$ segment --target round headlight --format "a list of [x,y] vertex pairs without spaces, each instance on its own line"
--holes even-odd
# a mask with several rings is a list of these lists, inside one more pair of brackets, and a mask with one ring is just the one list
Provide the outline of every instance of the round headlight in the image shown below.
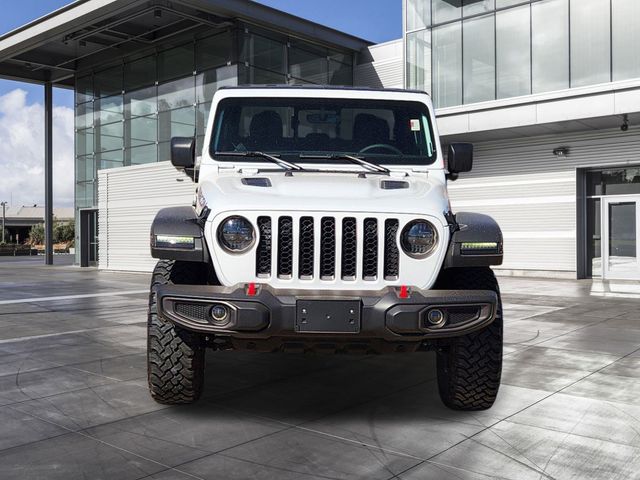
[[401,244],[402,248],[406,254],[412,257],[421,258],[428,256],[434,251],[437,245],[438,239],[437,231],[433,225],[429,222],[424,220],[417,220],[406,225],[402,232],[401,239]]
[[244,217],[235,216],[228,218],[221,223],[218,229],[218,240],[221,246],[231,253],[244,253],[252,247],[255,241],[255,231],[253,225]]

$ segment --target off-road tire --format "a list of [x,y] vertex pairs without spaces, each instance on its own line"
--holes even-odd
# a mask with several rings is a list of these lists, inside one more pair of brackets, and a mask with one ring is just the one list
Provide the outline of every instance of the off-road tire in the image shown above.
[[502,367],[503,329],[502,307],[498,283],[492,270],[488,268],[462,268],[443,271],[438,281],[438,288],[445,289],[478,290],[494,290],[498,295],[496,318],[489,326],[465,336],[452,339],[442,345],[437,354],[437,374],[440,397],[445,405],[451,409],[471,411],[490,409],[494,403],[499,390]]
[[169,405],[188,404],[197,401],[202,393],[205,363],[205,347],[201,336],[181,328],[159,317],[157,311],[155,288],[159,285],[174,284],[202,284],[205,277],[199,264],[184,262],[160,260],[154,270],[151,284],[148,315],[148,335],[147,350],[148,382],[151,395],[156,402]]

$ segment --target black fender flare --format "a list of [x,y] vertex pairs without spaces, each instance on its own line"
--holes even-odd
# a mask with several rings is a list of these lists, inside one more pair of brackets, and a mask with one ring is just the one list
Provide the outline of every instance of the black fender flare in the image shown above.
[[205,263],[209,263],[209,256],[201,220],[197,215],[193,207],[172,207],[159,210],[152,224],[150,244],[152,257],[158,259]]
[[455,215],[455,222],[452,228],[454,229],[444,264],[444,268],[475,267],[483,267],[501,265],[503,261],[503,237],[500,227],[491,216],[475,213],[462,212]]

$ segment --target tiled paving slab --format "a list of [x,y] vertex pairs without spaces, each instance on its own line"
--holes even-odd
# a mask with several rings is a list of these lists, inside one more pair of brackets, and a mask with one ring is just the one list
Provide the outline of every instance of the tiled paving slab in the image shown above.
[[81,294],[110,293],[108,297],[71,298],[0,305],[0,478],[5,479],[272,479],[464,479],[640,479],[640,300],[589,297],[590,283],[500,278],[505,304],[505,358],[502,390],[493,409],[483,412],[455,412],[444,407],[438,399],[434,353],[375,357],[208,352],[206,390],[203,400],[194,406],[168,407],[153,403],[146,388],[145,339],[146,293],[133,293],[147,289],[149,276],[110,273],[59,266],[47,269],[32,261],[0,263],[0,302]]

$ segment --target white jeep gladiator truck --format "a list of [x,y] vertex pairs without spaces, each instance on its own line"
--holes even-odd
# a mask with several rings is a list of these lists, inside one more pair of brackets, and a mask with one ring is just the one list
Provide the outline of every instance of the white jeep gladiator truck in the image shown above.
[[490,266],[502,263],[503,239],[497,223],[483,214],[452,213],[446,184],[472,168],[472,145],[450,144],[446,157],[440,144],[432,102],[425,92],[350,88],[269,86],[220,89],[214,96],[201,158],[195,156],[195,138],[172,139],[172,164],[192,178],[197,187],[193,205],[160,210],[151,228],[151,253],[159,261],[152,277],[148,322],[148,375],[150,392],[156,401],[172,405],[196,401],[202,393],[206,348],[271,352],[383,353],[436,351],[439,395],[450,409],[477,410],[492,407],[499,389],[502,361],[503,325],[499,287]]

